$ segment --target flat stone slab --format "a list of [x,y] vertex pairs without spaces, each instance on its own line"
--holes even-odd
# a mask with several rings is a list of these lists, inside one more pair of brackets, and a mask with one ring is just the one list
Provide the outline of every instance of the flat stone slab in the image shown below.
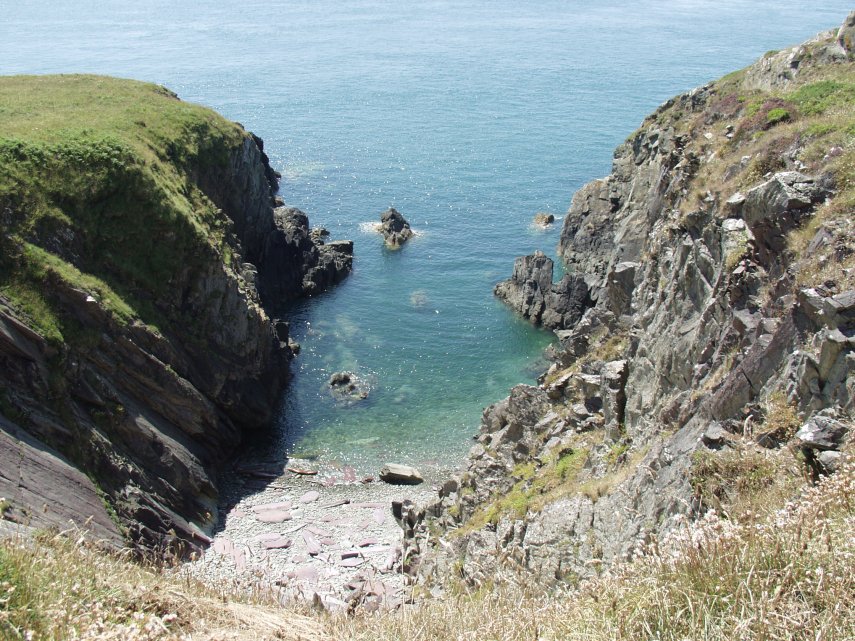
[[350,499],[340,499],[320,506],[321,509],[327,509],[341,506],[346,505],[350,503]]
[[317,535],[319,537],[331,537],[332,535],[330,532],[314,525],[307,525],[306,529],[313,534]]
[[381,525],[385,522],[386,518],[385,512],[383,510],[378,508],[372,512],[372,518],[377,524]]
[[372,537],[368,537],[357,543],[357,547],[361,548],[379,544],[379,539]]
[[340,561],[339,565],[343,567],[348,567],[352,568],[354,567],[358,567],[364,563],[364,559],[358,558],[347,558]]
[[314,535],[307,531],[304,531],[302,535],[306,548],[306,552],[311,556],[317,556],[321,551],[321,547],[320,542],[316,539]]
[[308,504],[317,501],[320,496],[319,492],[315,490],[311,490],[305,494],[300,498],[300,502],[304,504]]
[[212,546],[213,550],[219,554],[223,555],[227,555],[231,554],[234,548],[232,540],[226,537],[216,537],[213,542]]
[[271,510],[275,510],[288,511],[292,509],[293,505],[291,501],[285,501],[281,502],[278,502],[258,505],[251,508],[254,513],[259,513]]
[[292,519],[291,513],[289,511],[281,510],[265,510],[255,515],[257,521],[265,523],[281,523]]
[[267,541],[275,540],[281,537],[281,535],[276,533],[269,532],[256,535],[249,539],[249,542],[254,543],[263,543]]
[[263,541],[262,543],[262,547],[269,550],[276,549],[286,549],[292,546],[292,540],[281,536],[280,536],[275,539]]

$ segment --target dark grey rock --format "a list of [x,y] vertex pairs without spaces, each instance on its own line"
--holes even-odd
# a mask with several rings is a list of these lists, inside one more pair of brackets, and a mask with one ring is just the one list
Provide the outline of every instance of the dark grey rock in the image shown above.
[[390,208],[381,214],[380,219],[381,225],[380,230],[384,237],[385,242],[387,246],[392,249],[397,249],[414,235],[409,224],[403,216],[395,208]]
[[583,279],[567,274],[557,283],[552,282],[554,265],[552,260],[539,251],[534,254],[516,258],[512,278],[496,285],[494,293],[510,306],[532,322],[551,329],[568,329],[574,326],[581,318],[586,308],[593,304],[588,295],[588,288]]
[[849,429],[848,425],[835,419],[825,416],[817,415],[808,420],[797,432],[795,437],[803,447],[818,450],[833,450],[838,448]]

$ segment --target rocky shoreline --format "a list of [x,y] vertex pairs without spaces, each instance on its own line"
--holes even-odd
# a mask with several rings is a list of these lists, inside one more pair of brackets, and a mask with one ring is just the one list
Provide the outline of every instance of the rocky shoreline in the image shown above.
[[290,460],[288,468],[317,472],[312,474],[286,472],[269,481],[260,480],[252,491],[253,481],[237,474],[223,481],[223,505],[211,545],[195,560],[176,570],[212,586],[222,586],[250,593],[261,591],[273,594],[279,601],[308,600],[333,611],[360,608],[371,610],[396,608],[411,598],[410,579],[402,553],[404,531],[392,508],[393,503],[425,505],[436,498],[439,480],[447,476],[447,471],[429,470],[427,481],[419,485],[393,485],[377,481],[363,482],[352,468],[319,467],[310,461]]

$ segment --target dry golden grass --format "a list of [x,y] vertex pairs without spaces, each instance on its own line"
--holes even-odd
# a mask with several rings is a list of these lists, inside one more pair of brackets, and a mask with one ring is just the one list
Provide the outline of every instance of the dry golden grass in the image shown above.
[[92,641],[216,641],[312,640],[324,638],[318,621],[278,606],[271,599],[265,603],[216,592],[201,585],[172,577],[160,570],[132,562],[124,555],[106,552],[73,533],[70,539],[68,535],[40,535],[33,539],[8,539],[0,542],[0,640],[53,640],[78,639]]
[[712,641],[842,640],[855,638],[855,506],[855,468],[851,465],[816,487],[806,488],[801,497],[763,519],[727,520],[710,513],[698,523],[677,526],[669,539],[611,573],[562,594],[545,595],[521,585],[440,600],[430,600],[396,613],[353,618],[331,617],[326,627],[333,638],[362,640],[377,639],[414,641],[448,639],[635,641],[643,640],[678,641],[697,639]]

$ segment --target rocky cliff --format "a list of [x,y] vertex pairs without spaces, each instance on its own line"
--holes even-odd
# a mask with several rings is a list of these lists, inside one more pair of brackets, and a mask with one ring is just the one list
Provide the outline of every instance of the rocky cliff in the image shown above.
[[286,380],[291,352],[287,323],[269,316],[288,300],[317,291],[341,279],[350,270],[352,246],[312,240],[304,213],[276,205],[277,180],[259,139],[208,110],[182,101],[161,86],[90,76],[0,78],[0,208],[0,439],[0,494],[8,504],[3,517],[34,525],[65,525],[70,519],[117,543],[125,536],[148,545],[206,541],[205,528],[217,521],[216,473],[247,431],[266,428]]
[[665,102],[615,153],[611,175],[586,185],[574,196],[557,247],[568,273],[559,283],[552,283],[552,262],[541,254],[518,259],[511,279],[497,286],[496,293],[533,321],[556,330],[559,344],[551,351],[554,362],[538,386],[517,386],[508,398],[487,409],[465,471],[445,484],[436,504],[404,516],[413,570],[424,583],[454,574],[471,585],[490,584],[500,578],[533,573],[544,586],[591,575],[667,532],[684,515],[695,516],[707,509],[759,509],[786,494],[790,480],[803,469],[814,475],[832,473],[851,444],[855,411],[855,248],[852,225],[855,202],[855,67],[852,42],[853,13],[841,29],[825,33],[803,45],[766,56],[755,65]]

